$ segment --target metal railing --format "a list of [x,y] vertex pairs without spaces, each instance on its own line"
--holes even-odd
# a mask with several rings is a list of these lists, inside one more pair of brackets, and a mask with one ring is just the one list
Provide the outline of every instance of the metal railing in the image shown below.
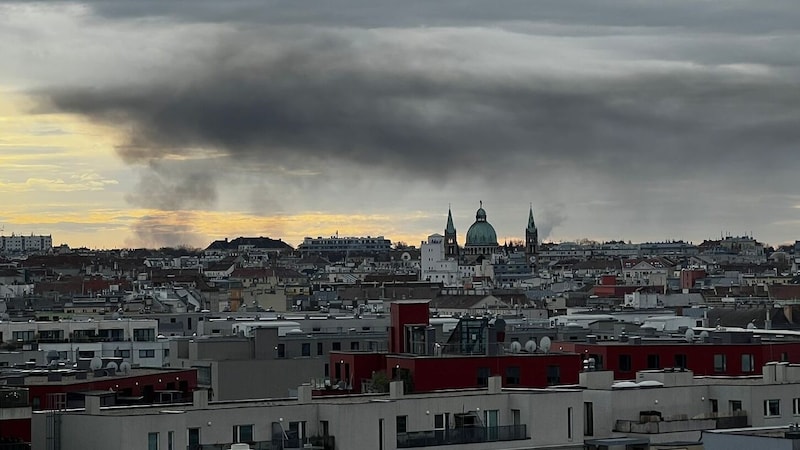
[[442,430],[431,430],[414,432],[398,433],[397,438],[397,448],[408,448],[475,443],[518,440],[528,439],[526,424],[491,427],[479,427],[457,428]]
[[[232,443],[225,444],[211,444],[191,445],[187,446],[187,450],[228,450],[232,447]],[[246,442],[252,450],[275,450],[280,449],[280,446],[275,446],[272,441],[258,441],[254,442]]]
[[30,405],[29,400],[29,391],[25,388],[2,388],[0,391],[0,408],[12,408],[27,407]]

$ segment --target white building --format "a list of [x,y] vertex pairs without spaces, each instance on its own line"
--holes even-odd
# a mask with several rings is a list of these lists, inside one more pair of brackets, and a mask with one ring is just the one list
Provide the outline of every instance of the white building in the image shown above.
[[52,250],[52,236],[36,235],[25,236],[12,234],[11,236],[0,236],[0,253],[6,254],[25,253],[48,252]]
[[444,236],[437,234],[433,234],[428,237],[427,241],[421,241],[421,248],[420,281],[442,282],[445,287],[460,285],[460,275],[459,266],[457,258],[451,257],[445,257],[445,241]]
[[109,450],[142,449],[197,448],[201,445],[215,444],[227,449],[235,442],[247,442],[258,448],[301,448],[307,443],[318,444],[333,440],[337,449],[365,449],[386,450],[435,445],[468,450],[538,448],[583,449],[582,392],[576,389],[532,389],[510,390],[500,389],[500,376],[490,379],[489,388],[406,395],[402,394],[402,382],[392,382],[390,394],[323,397],[311,398],[311,386],[299,387],[297,399],[255,400],[231,402],[208,402],[204,391],[196,391],[194,404],[146,407],[120,407],[100,408],[99,402],[87,399],[87,410],[66,411],[60,414],[60,428],[57,435],[48,424],[48,413],[35,413],[32,422],[33,450],[45,450],[50,440],[59,435],[61,450],[100,448]]
[[118,357],[135,365],[145,367],[162,367],[169,364],[168,354],[169,346],[167,340],[158,338],[158,321],[153,319],[134,319],[124,318],[115,320],[73,320],[17,322],[13,321],[0,321],[0,340],[7,345],[13,345],[22,350],[38,350],[44,354],[55,353],[59,360],[74,362],[95,357]]
[[391,248],[391,241],[383,236],[351,237],[340,237],[337,235],[326,238],[320,237],[315,238],[305,237],[303,241],[296,249],[302,254],[349,253],[387,253]]

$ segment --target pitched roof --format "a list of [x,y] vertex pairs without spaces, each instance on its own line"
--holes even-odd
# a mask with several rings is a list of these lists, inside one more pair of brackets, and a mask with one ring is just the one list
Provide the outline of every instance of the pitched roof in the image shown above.
[[769,285],[768,288],[770,298],[777,300],[795,300],[800,299],[800,285]]
[[294,250],[291,246],[280,239],[273,239],[266,237],[239,237],[229,241],[227,238],[223,240],[217,240],[211,243],[205,250],[235,250],[242,246],[249,246],[260,249],[285,250]]

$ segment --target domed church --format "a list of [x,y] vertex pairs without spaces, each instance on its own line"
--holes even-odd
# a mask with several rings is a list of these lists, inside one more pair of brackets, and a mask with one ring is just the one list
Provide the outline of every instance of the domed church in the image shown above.
[[464,256],[485,255],[490,255],[496,253],[499,248],[496,233],[494,228],[487,220],[487,215],[482,206],[482,200],[480,206],[476,213],[476,221],[469,227],[466,237],[466,242],[464,248]]
[[[456,232],[453,222],[451,211],[449,210],[444,236],[444,251],[445,257],[452,258],[464,257],[471,258],[482,255],[486,256],[501,252],[501,247],[498,242],[495,229],[487,220],[487,214],[484,209],[481,200],[479,208],[476,213],[476,220],[467,231],[465,244],[463,248],[459,248]],[[533,213],[531,205],[527,226],[525,230],[525,252],[530,257],[534,257],[538,251],[538,231],[534,222]]]

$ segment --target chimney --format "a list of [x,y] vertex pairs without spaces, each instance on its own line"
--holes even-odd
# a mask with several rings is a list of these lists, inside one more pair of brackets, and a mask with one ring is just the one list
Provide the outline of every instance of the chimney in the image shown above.
[[390,384],[390,398],[394,399],[403,397],[404,393],[404,388],[403,381],[391,381]]
[[502,389],[502,376],[492,376],[488,378],[488,394],[497,394],[501,393]]
[[301,404],[306,404],[311,403],[312,397],[312,388],[310,384],[306,383],[298,387],[298,402]]
[[193,407],[200,409],[208,408],[208,391],[204,389],[198,389],[193,392]]
[[86,414],[91,415],[100,415],[100,410],[101,398],[98,396],[94,396],[88,395],[84,397],[85,401],[85,410]]

